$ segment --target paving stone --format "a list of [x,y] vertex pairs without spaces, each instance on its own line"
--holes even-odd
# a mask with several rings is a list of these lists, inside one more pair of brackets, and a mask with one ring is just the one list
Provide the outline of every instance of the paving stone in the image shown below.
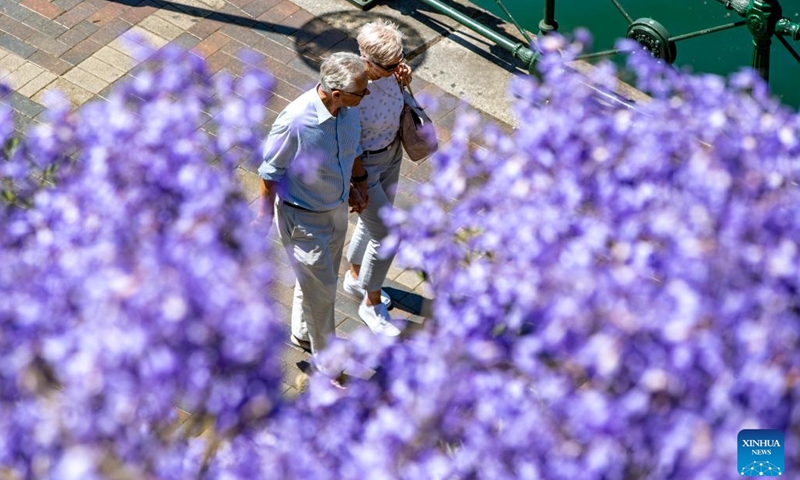
[[3,79],[3,81],[7,86],[13,90],[18,90],[27,83],[32,80],[45,71],[43,68],[31,62],[25,62]]
[[77,65],[97,52],[102,47],[99,43],[92,41],[89,37],[80,42],[71,49],[61,56],[62,60],[71,64],[72,65]]
[[55,56],[59,56],[68,51],[71,47],[47,35],[37,32],[25,41],[26,43],[35,47],[40,50]]
[[19,113],[27,117],[31,118],[35,117],[44,110],[44,106],[17,92],[11,91],[8,95],[10,105]]
[[63,12],[63,10],[53,3],[46,0],[22,0],[20,3],[21,6],[28,8],[51,20],[55,18]]
[[210,8],[206,5],[197,2],[194,4],[190,1],[185,1],[179,4],[174,4],[174,10],[182,12],[194,17],[197,17],[198,19],[205,18],[214,13],[215,8]]
[[167,40],[172,40],[178,37],[184,31],[181,28],[155,15],[151,15],[137,24],[137,26],[154,33],[154,34]]
[[409,172],[407,173],[406,178],[413,180],[420,183],[426,182],[427,180],[431,178],[432,172],[432,163],[426,159],[417,163],[411,161],[403,162],[406,165],[410,165],[412,166]]
[[63,10],[67,11],[84,2],[81,0],[54,0],[52,3],[57,6]]
[[58,37],[59,41],[71,47],[73,47],[93,34],[100,28],[84,20],[74,26],[68,31]]
[[35,96],[38,92],[57,78],[56,75],[46,70],[42,69],[42,71],[34,78],[18,90],[19,93],[30,98]]
[[290,101],[274,94],[269,100],[269,110],[273,112],[277,116],[290,102]]
[[97,58],[121,71],[126,72],[133,68],[137,62],[129,56],[117,50],[115,50],[109,46],[104,46],[93,55]]
[[214,74],[227,70],[235,61],[235,58],[221,51],[217,51],[210,56],[205,59],[207,65],[208,71]]
[[263,19],[267,19],[273,23],[278,23],[282,21],[298,11],[299,7],[293,3],[287,0],[283,0],[258,18]]
[[112,83],[124,75],[125,72],[110,65],[94,57],[90,57],[77,66],[80,68],[108,83]]
[[74,66],[59,58],[46,52],[41,51],[37,51],[29,57],[29,60],[43,67],[49,71],[57,75],[61,75]]
[[258,32],[261,40],[250,46],[256,50],[265,54],[285,65],[295,57],[296,53],[293,49],[287,48]]
[[252,28],[260,34],[278,44],[286,46],[292,44],[292,39],[290,36],[274,31],[275,25],[269,21],[269,18],[265,19],[264,18],[269,12],[259,17],[258,21]]
[[230,42],[231,38],[219,32],[214,32],[195,46],[192,50],[206,59],[219,50]]
[[67,28],[54,22],[50,19],[34,13],[22,20],[24,24],[34,29],[51,37],[55,38],[61,35],[67,31]]
[[[340,325],[336,327],[336,331],[337,337],[345,339],[350,339],[354,334],[357,331],[369,332],[370,331],[366,324],[357,317],[346,317],[344,321]],[[337,304],[341,302],[341,300],[337,300]]]
[[274,93],[284,98],[293,100],[306,91],[285,81],[278,77],[275,77],[275,83],[273,89]]
[[188,30],[200,21],[199,17],[178,11],[162,9],[155,13],[154,16],[164,20],[179,28],[182,32]]
[[3,58],[3,62],[0,66],[0,79],[7,75],[19,68],[26,63],[25,59],[11,52],[4,50],[0,50],[6,53]]
[[140,50],[136,44],[132,44],[128,39],[117,38],[107,44],[106,47],[107,47],[122,53],[132,58],[137,58],[134,54],[133,50]]
[[201,39],[205,39],[223,27],[225,24],[216,20],[206,18],[202,18],[193,26],[187,32]]
[[100,28],[88,38],[99,44],[106,44],[112,41],[131,29],[131,25],[128,23],[120,19],[115,19]]
[[81,5],[66,11],[57,17],[55,18],[55,22],[68,28],[72,28],[76,25],[83,21],[96,11],[90,7],[85,5]]
[[281,2],[281,0],[253,0],[248,3],[242,7],[242,11],[248,15],[253,18],[257,18]]
[[228,24],[219,29],[219,32],[247,45],[249,47],[263,38],[263,37],[249,28],[234,24]]
[[219,15],[224,17],[226,23],[234,23],[238,24],[244,22],[252,21],[252,19],[247,17],[242,11],[230,3],[226,2],[222,7],[223,8],[216,9],[215,13]]
[[401,274],[393,280],[407,288],[409,291],[413,290],[417,287],[422,283],[422,279],[419,273],[414,271],[406,270]]
[[354,38],[347,37],[338,43],[330,47],[331,52],[343,51],[354,52],[358,52],[359,50],[357,42]]
[[158,10],[154,7],[150,6],[135,6],[137,7],[132,7],[121,13],[119,19],[133,25],[137,24],[144,19],[153,14]]
[[0,18],[0,31],[12,35],[18,39],[24,41],[36,32],[33,28],[29,27],[20,21],[6,15],[2,15]]
[[138,26],[130,28],[129,32],[137,38],[142,45],[158,48],[165,46],[168,42],[168,40],[157,34]]
[[37,51],[37,48],[7,33],[0,34],[0,47],[1,47],[23,58],[27,58]]
[[109,1],[102,7],[87,18],[86,20],[100,28],[119,18],[129,7],[119,3]]
[[4,2],[0,3],[0,13],[1,13],[19,21],[23,21],[30,17],[34,15],[39,15],[34,12],[30,10],[19,5],[18,3],[9,1]]
[[58,78],[39,92],[32,99],[38,103],[44,104],[43,98],[48,91],[60,91],[69,99],[74,106],[80,106],[93,98],[93,94],[86,90],[63,78]]
[[345,39],[348,38],[345,33],[337,29],[329,29],[312,38],[308,43],[304,44],[305,48],[313,52],[317,55],[322,56],[328,54],[328,52],[341,51],[340,49],[333,50]]
[[185,50],[189,50],[195,46],[200,42],[200,39],[188,33],[185,32],[171,42],[173,45],[177,45]]
[[303,57],[298,57],[290,61],[287,65],[306,74],[307,76],[315,78],[319,76],[319,68],[321,61]]
[[66,80],[80,86],[87,91],[97,94],[110,83],[79,67],[75,67],[62,76]]
[[313,30],[317,34],[321,33],[326,27],[331,28],[328,24],[321,20],[316,18],[305,10],[299,9],[280,22],[281,26],[285,28],[292,28],[296,30]]

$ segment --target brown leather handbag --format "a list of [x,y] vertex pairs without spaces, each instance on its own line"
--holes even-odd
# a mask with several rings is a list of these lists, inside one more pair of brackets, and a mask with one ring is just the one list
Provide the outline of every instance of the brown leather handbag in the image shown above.
[[438,150],[438,142],[433,123],[414,97],[409,85],[401,85],[404,101],[404,105],[401,113],[400,130],[401,143],[406,153],[411,160],[418,161],[432,154]]

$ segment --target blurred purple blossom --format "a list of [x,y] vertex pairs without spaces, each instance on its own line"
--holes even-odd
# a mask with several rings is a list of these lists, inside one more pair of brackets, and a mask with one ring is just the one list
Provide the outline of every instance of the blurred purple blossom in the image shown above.
[[[176,431],[178,406],[223,435],[258,426],[281,405],[280,327],[267,295],[272,269],[262,261],[267,245],[248,228],[251,215],[229,164],[213,166],[233,145],[248,150],[255,148],[264,125],[257,115],[234,118],[224,112],[234,101],[222,94],[218,100],[203,63],[191,54],[167,47],[151,58],[151,69],[114,91],[107,102],[93,101],[72,114],[63,104],[50,109],[46,122],[29,130],[8,165],[17,165],[28,177],[14,176],[17,203],[2,206],[0,216],[5,227],[0,235],[4,267],[0,276],[1,365],[0,421],[0,464],[23,478],[113,478],[113,470],[127,471],[130,478],[195,478],[199,463],[171,472],[169,458],[188,458],[188,438]],[[270,89],[270,77],[255,71],[231,81],[232,88],[249,94]],[[228,146],[199,129],[206,121],[203,111],[212,111],[218,132],[237,130]],[[251,109],[263,109],[266,96],[250,95]],[[37,181],[37,173],[46,174],[55,186]]]
[[[583,33],[576,42],[553,36],[542,40],[541,76],[516,80],[510,87],[519,126],[508,134],[466,110],[457,115],[451,141],[432,157],[433,176],[419,188],[410,211],[386,211],[399,263],[425,271],[434,296],[433,315],[419,332],[401,340],[378,338],[363,332],[331,345],[323,360],[369,380],[355,378],[341,391],[320,375],[311,376],[306,392],[290,403],[280,399],[278,354],[282,338],[266,288],[274,272],[259,259],[265,243],[247,227],[250,215],[229,174],[242,155],[256,152],[263,109],[253,108],[249,98],[266,99],[267,76],[221,77],[213,84],[199,63],[168,50],[166,64],[75,115],[56,111],[49,127],[32,132],[10,162],[26,172],[55,165],[54,187],[33,183],[19,190],[31,207],[4,206],[0,244],[7,265],[0,272],[0,352],[0,463],[25,477],[114,478],[104,467],[128,478],[216,478],[412,479],[495,478],[547,479],[728,478],[736,463],[736,435],[742,428],[776,428],[786,431],[787,472],[799,469],[800,349],[798,170],[800,117],[771,99],[764,84],[750,71],[732,77],[690,76],[659,64],[630,44],[629,68],[652,99],[631,109],[611,107],[596,96],[614,87],[616,68],[606,63],[587,78],[564,65],[590,41]],[[176,404],[214,422],[215,436],[189,437],[171,429]],[[202,130],[206,112],[218,123],[213,135]]]

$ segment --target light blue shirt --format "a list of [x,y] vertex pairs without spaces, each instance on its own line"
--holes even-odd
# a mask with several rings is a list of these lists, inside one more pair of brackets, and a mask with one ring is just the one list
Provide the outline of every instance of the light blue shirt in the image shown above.
[[339,107],[336,117],[332,115],[322,102],[315,87],[292,102],[279,114],[271,129],[263,150],[263,161],[258,170],[260,178],[278,183],[278,196],[283,200],[309,210],[318,211],[333,210],[347,200],[350,187],[350,179],[355,158],[361,155],[360,137],[361,131],[359,110],[355,108]]

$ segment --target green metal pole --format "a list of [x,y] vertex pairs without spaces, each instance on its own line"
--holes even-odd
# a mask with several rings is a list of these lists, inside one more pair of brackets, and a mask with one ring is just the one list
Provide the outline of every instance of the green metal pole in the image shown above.
[[448,5],[438,0],[419,0],[430,6],[492,41],[499,46],[508,51],[516,58],[522,61],[525,65],[530,73],[534,72],[534,65],[539,55],[521,43],[503,36]]
[[558,30],[558,24],[555,19],[555,0],[545,0],[543,13],[543,17],[539,24],[539,31],[542,36]]
[[746,14],[746,21],[747,27],[753,38],[754,50],[752,62],[753,68],[757,70],[760,76],[767,81],[769,80],[770,54],[771,38],[775,31],[775,25],[782,15],[780,5],[774,0],[750,0]]

